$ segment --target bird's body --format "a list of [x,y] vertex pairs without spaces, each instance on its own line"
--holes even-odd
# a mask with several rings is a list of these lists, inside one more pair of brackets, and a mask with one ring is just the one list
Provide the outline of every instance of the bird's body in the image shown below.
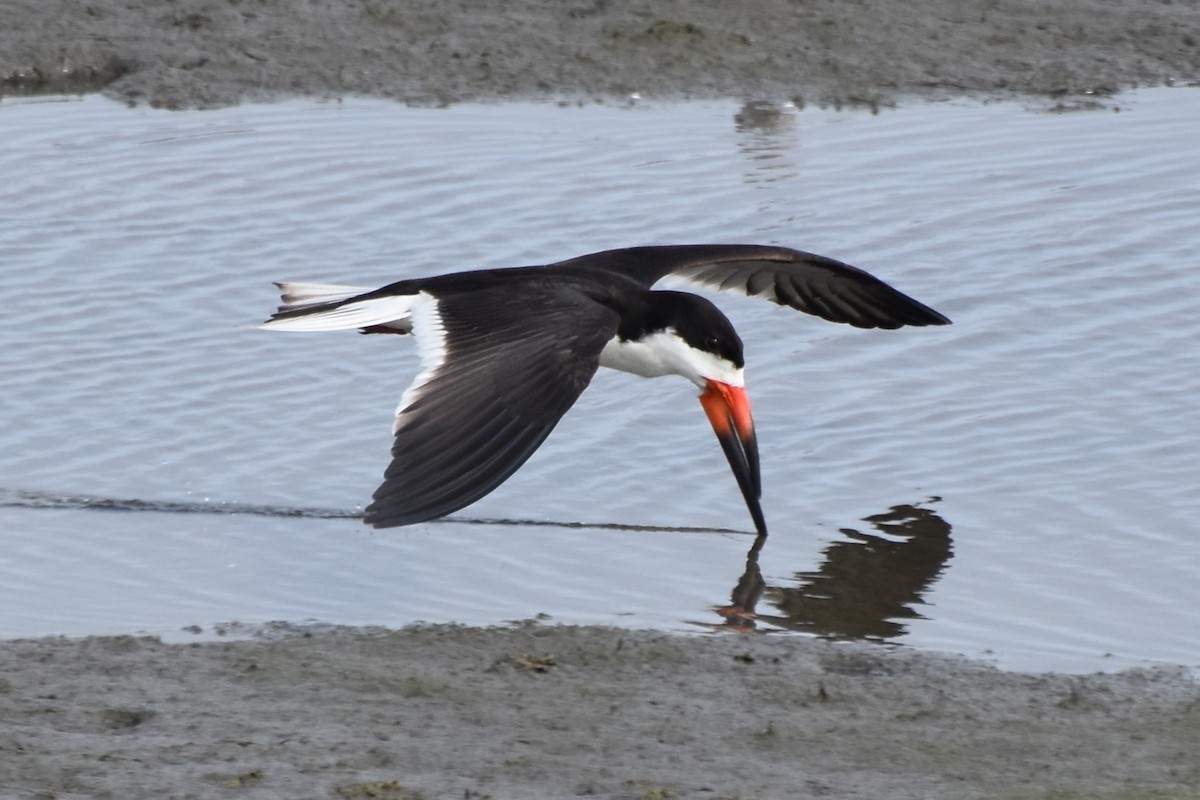
[[651,290],[668,274],[710,288],[764,297],[832,321],[877,328],[947,324],[950,320],[856,268],[827,258],[785,248],[750,245],[682,245],[606,251],[544,266],[478,270],[396,282],[375,290],[315,284],[280,284],[284,305],[261,327],[283,330],[359,329],[366,333],[413,333],[420,349],[422,369],[402,397],[396,413],[391,463],[364,520],[378,527],[410,524],[440,517],[471,504],[497,487],[527,460],[587,386],[599,366],[650,377],[677,373],[701,387],[701,400],[733,470],[759,533],[765,533],[756,440],[743,387],[743,344],[731,324],[710,300],[684,292]]

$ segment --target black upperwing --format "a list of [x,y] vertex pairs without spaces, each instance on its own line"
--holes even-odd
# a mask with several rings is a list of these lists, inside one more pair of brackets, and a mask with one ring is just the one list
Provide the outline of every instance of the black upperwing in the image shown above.
[[951,324],[948,318],[861,269],[824,256],[777,246],[726,244],[635,247],[605,251],[560,262],[550,267],[602,271],[620,274],[648,288],[670,275],[712,290],[736,291],[766,299],[831,321],[863,328],[892,328]]
[[520,292],[486,291],[447,294],[413,313],[413,332],[422,346],[423,368],[397,411],[392,460],[363,520],[377,527],[406,525],[432,519],[454,512],[485,496],[507,479],[534,453],[589,383],[599,364],[599,354],[618,326],[618,314],[572,288],[524,286]]

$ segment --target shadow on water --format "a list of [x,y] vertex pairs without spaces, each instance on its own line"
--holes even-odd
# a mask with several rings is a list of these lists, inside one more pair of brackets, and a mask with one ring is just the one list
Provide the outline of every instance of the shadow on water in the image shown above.
[[[216,501],[171,501],[113,498],[0,488],[0,507],[43,509],[165,513],[172,514],[244,515],[289,518],[326,519],[362,519],[362,510],[353,510],[248,504]],[[754,535],[745,531],[711,527],[664,526],[574,521],[497,518],[471,518],[455,516],[432,520],[429,524],[451,524],[483,526],[550,527],[570,529],[590,529],[632,532],[668,533],[698,533]]]
[[[924,604],[924,596],[945,568],[952,555],[951,526],[932,509],[907,503],[864,519],[875,531],[841,530],[848,540],[836,542],[824,549],[824,561],[816,571],[794,573],[794,583],[768,586],[757,563],[767,537],[758,536],[747,554],[745,571],[732,591],[730,603],[715,608],[723,622],[704,626],[715,630],[730,629],[742,632],[790,630],[810,633],[832,639],[887,641],[905,635],[907,627],[902,620],[924,618],[915,608]],[[757,606],[764,601],[772,610],[760,611]]]

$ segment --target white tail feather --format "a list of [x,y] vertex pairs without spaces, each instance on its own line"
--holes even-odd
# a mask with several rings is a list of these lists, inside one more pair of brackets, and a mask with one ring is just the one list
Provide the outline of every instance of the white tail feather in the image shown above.
[[258,326],[264,329],[287,331],[325,331],[360,328],[382,325],[406,332],[411,329],[411,312],[416,295],[391,295],[333,305],[368,291],[358,287],[303,283],[278,283],[282,297],[282,303],[276,317]]
[[274,284],[281,292],[281,302],[280,311],[297,309],[310,306],[340,301],[370,291],[369,288],[341,285],[299,282],[278,282]]

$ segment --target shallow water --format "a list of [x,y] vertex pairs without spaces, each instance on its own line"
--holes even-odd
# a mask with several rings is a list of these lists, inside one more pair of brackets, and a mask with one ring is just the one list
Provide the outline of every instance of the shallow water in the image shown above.
[[[1196,490],[1200,379],[1200,151],[1189,144],[1200,119],[1200,91],[1146,90],[1120,98],[1120,110],[1049,115],[1010,105],[928,104],[879,114],[693,104],[624,109],[510,104],[415,110],[384,101],[304,102],[185,113],[125,108],[102,99],[0,102],[0,376],[0,637],[142,631],[178,638],[229,620],[403,625],[418,620],[484,624],[545,614],[555,621],[697,631],[719,628],[863,637],[986,657],[1019,669],[1095,670],[1157,661],[1200,665],[1200,494]],[[375,532],[354,521],[387,462],[391,411],[417,366],[415,348],[404,338],[268,333],[250,327],[275,307],[270,280],[301,279],[374,285],[438,271],[547,262],[611,246],[690,241],[768,241],[825,253],[864,267],[955,319],[953,327],[885,332],[847,329],[744,298],[720,298],[747,343],[748,381],[759,430],[770,541],[748,566],[751,535],[623,529],[619,525],[750,530],[743,502],[687,383],[602,373],[536,456],[500,490],[448,522]]]

